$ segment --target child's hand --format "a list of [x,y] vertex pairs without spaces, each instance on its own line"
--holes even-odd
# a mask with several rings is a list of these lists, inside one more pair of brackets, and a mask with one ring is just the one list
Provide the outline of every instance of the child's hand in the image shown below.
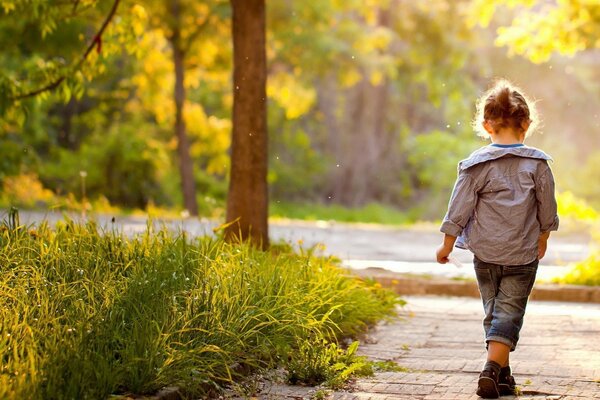
[[445,233],[443,242],[438,248],[436,252],[437,263],[445,264],[449,262],[448,257],[453,250],[454,244],[457,238]]
[[549,237],[550,233],[551,232],[547,232],[541,234],[538,241],[538,260],[541,260],[545,255],[547,248],[547,241]]
[[445,244],[443,244],[438,247],[436,254],[437,262],[441,264],[445,264],[449,262],[449,256],[452,251],[452,247],[448,248]]
[[547,243],[545,240],[544,242],[540,241],[538,245],[538,260],[541,260],[545,255],[545,253],[547,249]]

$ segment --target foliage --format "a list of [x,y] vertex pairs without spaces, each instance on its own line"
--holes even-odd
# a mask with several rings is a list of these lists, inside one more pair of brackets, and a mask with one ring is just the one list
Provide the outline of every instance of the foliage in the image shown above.
[[578,170],[576,175],[573,180],[573,182],[579,196],[583,198],[597,209],[600,209],[600,186],[593,184],[596,180],[600,173],[600,152],[596,151],[590,154],[585,162]]
[[9,135],[3,135],[0,131],[0,181],[3,181],[7,177],[19,175],[23,170],[22,166],[28,164],[35,164],[35,157],[32,157],[30,153],[26,151],[26,148],[18,137],[9,137]]
[[[327,171],[327,164],[322,155],[317,152],[314,148],[309,134],[302,130],[292,131],[284,128],[275,138],[271,139],[270,169],[268,176],[269,189],[271,198],[304,199],[315,197],[315,187],[324,180],[323,174]],[[271,115],[275,114],[278,110],[273,110],[272,106]]]
[[[408,137],[446,126],[450,134],[456,134],[468,130],[468,122],[464,116],[470,106],[469,96],[465,96],[472,88],[472,82],[463,72],[469,63],[469,57],[460,44],[471,36],[462,20],[449,21],[441,15],[459,13],[460,4],[443,1],[428,2],[427,8],[417,2],[361,2],[311,1],[306,2],[279,3],[270,10],[270,27],[273,32],[273,49],[271,63],[275,66],[272,87],[286,86],[296,94],[286,101],[286,88],[281,87],[274,99],[271,114],[283,108],[288,120],[270,118],[271,124],[283,125],[285,133],[297,125],[301,128],[290,130],[306,136],[310,146],[324,163],[320,165],[306,159],[288,157],[286,153],[297,148],[293,140],[282,141],[282,135],[276,135],[272,143],[272,158],[281,157],[272,162],[273,185],[277,195],[291,199],[297,196],[295,188],[305,196],[321,202],[333,202],[349,206],[362,206],[374,201],[408,207],[430,187],[415,188],[411,183],[411,173],[405,160],[410,151]],[[286,171],[295,167],[303,172],[294,176]],[[280,188],[279,176],[283,182],[292,182],[290,186]],[[324,172],[316,174],[315,167],[321,168]],[[308,181],[313,182],[312,187],[304,188]],[[297,118],[298,109],[306,112]]]
[[557,192],[558,213],[560,220],[560,230],[564,232],[590,232],[594,235],[600,221],[599,215],[597,209],[593,207],[584,199],[575,195],[571,191]]
[[286,367],[287,373],[287,381],[292,384],[302,384],[312,386],[322,384],[331,389],[342,389],[351,378],[371,376],[376,372],[406,372],[407,369],[392,361],[370,361],[364,356],[360,356],[356,354],[359,345],[359,341],[354,341],[345,349],[334,343],[315,337],[301,340],[296,351],[290,354]]
[[54,193],[49,190],[44,188],[36,175],[31,173],[12,176],[4,178],[2,190],[0,197],[0,204],[27,208],[52,206],[56,201]]
[[600,47],[600,4],[596,1],[580,1],[556,0],[551,2],[540,0],[498,0],[488,1],[476,0],[472,15],[479,15],[483,17],[478,22],[487,26],[498,5],[507,5],[511,7],[520,7],[519,12],[509,25],[498,28],[498,36],[495,44],[502,46],[508,46],[512,53],[521,54],[536,63],[548,61],[554,52],[568,55],[572,55],[583,50]]
[[[108,132],[91,136],[77,151],[59,150],[54,163],[49,163],[41,173],[41,178],[49,186],[63,193],[81,193],[83,183],[88,196],[94,198],[104,195],[111,203],[131,206],[144,209],[150,201],[160,204],[168,203],[161,189],[161,182],[172,178],[168,157],[163,146],[152,137],[152,132],[138,130],[129,124],[125,126],[115,126]],[[81,172],[85,172],[85,182],[82,182]]]
[[[45,1],[9,0],[2,2],[3,14],[8,18],[3,18],[0,27],[0,36],[4,50],[0,62],[4,68],[0,69],[0,118],[6,116],[17,121],[23,119],[22,113],[27,108],[21,101],[33,96],[38,96],[43,100],[54,94],[63,101],[69,101],[72,97],[81,98],[84,92],[84,85],[106,69],[103,62],[123,48],[113,43],[134,43],[136,36],[141,34],[139,19],[141,15],[138,7],[134,6],[107,29],[118,8],[119,0],[107,4],[93,0],[54,3]],[[86,20],[96,25],[92,31]],[[20,40],[10,40],[18,36]],[[128,50],[133,50],[131,46],[127,46]],[[13,18],[16,14],[20,18]]]
[[[600,125],[596,53],[590,51],[600,44],[599,5],[594,1],[491,0],[369,1],[310,0],[273,2],[267,7],[268,113],[270,165],[268,179],[275,213],[326,219],[332,214],[348,220],[380,220],[377,210],[356,218],[374,203],[400,210],[412,219],[438,217],[450,191],[457,161],[467,156],[477,143],[469,127],[475,100],[493,77],[500,75],[516,81],[539,102],[548,135],[532,137],[528,144],[538,145],[556,158],[555,170],[559,190],[571,192],[596,207],[600,202],[597,180],[597,130]],[[56,196],[75,199],[81,197],[79,171],[86,168],[91,200],[104,196],[119,207],[182,207],[176,145],[172,132],[175,119],[173,97],[174,76],[172,36],[176,23],[171,14],[173,2],[162,0],[122,1],[101,40],[81,66],[76,65],[110,9],[112,2],[78,1],[4,0],[0,6],[0,178],[33,174]],[[213,217],[223,205],[228,182],[232,97],[231,13],[227,0],[200,2],[178,0],[185,16],[180,22],[182,45],[186,49],[184,85],[187,93],[185,116],[201,213]],[[359,208],[348,217],[341,211],[297,212],[284,204],[305,202]],[[11,97],[39,88],[61,75],[69,77],[53,92],[14,102]],[[118,161],[113,169],[106,166],[114,156]]]
[[0,356],[3,361],[0,377],[0,397],[8,399],[69,398],[105,398],[112,393],[151,393],[166,385],[179,385],[188,396],[202,396],[218,390],[238,376],[255,368],[282,365],[301,343],[314,338],[316,351],[332,351],[336,338],[357,334],[380,319],[393,315],[399,301],[392,293],[364,283],[325,259],[314,257],[309,250],[297,256],[277,246],[277,252],[259,252],[247,246],[231,245],[208,238],[189,239],[184,233],[174,235],[165,230],[153,232],[151,223],[148,232],[129,239],[109,227],[102,229],[92,222],[83,227],[67,220],[52,228],[45,224],[35,227],[19,226],[16,217],[0,228]]
[[445,208],[457,175],[456,168],[458,161],[465,158],[473,151],[482,144],[473,137],[457,136],[444,131],[433,131],[429,133],[417,136],[413,139],[408,157],[408,162],[417,179],[417,187],[425,187],[431,189],[427,192],[428,197],[432,197],[436,200],[428,202],[428,210],[424,206],[421,210],[421,215],[431,218],[439,217],[439,211]]
[[556,279],[556,282],[561,283],[595,286],[600,286],[600,251],[595,250],[587,259],[577,263],[571,267],[571,269],[563,276]]
[[557,195],[558,209],[558,213],[561,218],[561,225],[566,219],[567,224],[576,224],[579,230],[583,226],[591,231],[592,237],[594,240],[591,245],[591,254],[584,260],[574,264],[564,276],[556,279],[556,282],[572,284],[596,286],[600,285],[600,252],[597,248],[598,243],[600,243],[600,220],[598,212],[583,200],[576,197],[570,192],[564,192]]
[[564,218],[570,218],[580,222],[594,223],[598,221],[599,216],[598,212],[583,200],[576,197],[573,193],[566,191],[568,192],[562,192],[557,195],[558,214]]
[[355,341],[345,350],[339,348],[337,344],[318,338],[310,338],[301,341],[297,350],[291,355],[286,368],[288,372],[288,382],[292,384],[302,384],[313,386],[323,383],[334,389],[340,389],[352,376],[373,376],[373,370],[366,357],[355,355],[359,342]]

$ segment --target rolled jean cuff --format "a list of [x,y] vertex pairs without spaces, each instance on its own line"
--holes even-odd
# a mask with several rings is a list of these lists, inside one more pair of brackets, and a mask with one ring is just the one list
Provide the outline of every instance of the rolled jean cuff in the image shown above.
[[506,345],[510,347],[510,351],[514,351],[516,347],[516,343],[512,340],[506,337],[496,335],[492,335],[487,337],[486,338],[486,344],[487,342],[488,346],[490,341],[498,342]]

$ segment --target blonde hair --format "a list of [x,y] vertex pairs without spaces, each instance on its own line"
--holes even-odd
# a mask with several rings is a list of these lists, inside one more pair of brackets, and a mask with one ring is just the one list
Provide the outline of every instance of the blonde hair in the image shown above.
[[527,138],[539,128],[539,117],[535,106],[535,102],[528,98],[521,89],[514,85],[506,79],[499,79],[494,82],[493,86],[484,93],[477,102],[476,107],[476,114],[474,119],[472,125],[478,136],[485,138],[490,137],[483,126],[484,121],[489,122],[494,130],[502,128],[513,128],[518,130],[522,130],[522,123],[530,123],[529,127],[526,133]]

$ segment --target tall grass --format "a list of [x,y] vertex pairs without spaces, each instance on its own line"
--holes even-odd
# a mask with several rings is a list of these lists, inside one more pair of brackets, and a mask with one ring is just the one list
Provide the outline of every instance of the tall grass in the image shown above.
[[260,367],[288,365],[300,343],[314,337],[331,342],[341,337],[355,335],[380,319],[393,315],[399,300],[389,293],[349,275],[329,260],[312,256],[310,251],[295,255],[283,246],[275,246],[273,251],[261,252],[245,245],[233,245],[209,238],[190,239],[183,233],[176,234],[163,230],[128,239],[118,232],[101,232],[93,222],[83,226],[65,220],[53,228],[43,224],[34,229],[5,223],[0,228],[0,399],[102,399],[114,393],[151,393],[166,385],[178,385],[190,396],[208,395],[245,373]]

